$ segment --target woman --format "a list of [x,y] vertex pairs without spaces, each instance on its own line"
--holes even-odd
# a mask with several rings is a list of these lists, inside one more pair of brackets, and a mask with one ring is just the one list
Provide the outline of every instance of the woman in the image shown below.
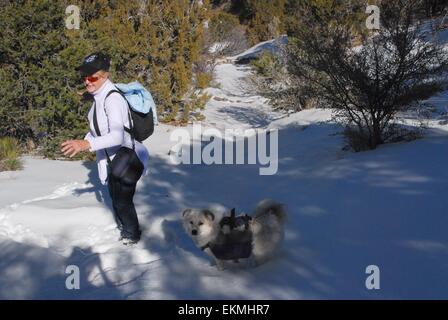
[[[108,157],[112,160],[121,146],[131,148],[135,147],[135,151],[140,161],[138,170],[146,175],[149,154],[145,146],[132,138],[129,133],[124,131],[124,127],[130,128],[128,113],[128,105],[123,96],[118,93],[109,93],[116,89],[109,77],[110,59],[102,53],[95,53],[86,57],[81,65],[77,69],[83,77],[87,92],[92,95],[95,101],[90,110],[88,115],[90,131],[83,140],[69,140],[61,144],[61,151],[67,156],[72,157],[82,151],[96,152],[96,159],[98,166],[99,177],[102,183],[108,186],[118,227],[122,233],[120,239],[125,245],[137,243],[140,239],[141,232],[138,219],[133,200],[137,182],[131,183],[126,179],[116,178],[108,173]],[[94,116],[96,116],[97,127],[95,128]]]

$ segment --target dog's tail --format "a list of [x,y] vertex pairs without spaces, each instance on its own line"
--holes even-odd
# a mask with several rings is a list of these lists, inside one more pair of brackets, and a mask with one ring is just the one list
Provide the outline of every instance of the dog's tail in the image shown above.
[[276,217],[279,222],[283,224],[285,222],[286,218],[286,213],[284,207],[284,205],[280,203],[270,199],[264,199],[258,203],[253,213],[253,218],[255,221],[264,219],[268,218],[269,215],[272,215]]

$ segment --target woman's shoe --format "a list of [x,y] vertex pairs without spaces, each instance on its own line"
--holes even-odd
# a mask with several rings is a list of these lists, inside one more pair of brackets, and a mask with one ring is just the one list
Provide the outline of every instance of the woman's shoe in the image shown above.
[[129,246],[133,245],[138,243],[140,239],[126,238],[122,238],[122,240],[121,240],[124,245]]
[[123,231],[121,233],[121,237],[120,235],[119,241],[123,241],[121,242],[125,245],[130,245],[138,243],[141,237],[141,230],[138,230],[137,235],[130,234]]

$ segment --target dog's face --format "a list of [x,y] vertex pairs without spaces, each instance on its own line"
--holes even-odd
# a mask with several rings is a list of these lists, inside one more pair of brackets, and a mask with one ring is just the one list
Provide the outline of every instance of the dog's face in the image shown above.
[[182,214],[182,220],[185,231],[197,242],[202,242],[201,239],[205,239],[213,235],[215,231],[215,216],[210,210],[204,209],[186,209]]

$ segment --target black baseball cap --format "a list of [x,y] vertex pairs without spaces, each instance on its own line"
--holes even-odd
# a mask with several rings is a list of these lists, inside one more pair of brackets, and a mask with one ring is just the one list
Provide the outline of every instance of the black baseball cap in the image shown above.
[[110,65],[110,59],[108,55],[103,53],[97,52],[98,53],[93,53],[84,58],[83,63],[75,69],[78,71],[83,75],[88,76],[93,74],[100,70],[107,71],[109,71]]

